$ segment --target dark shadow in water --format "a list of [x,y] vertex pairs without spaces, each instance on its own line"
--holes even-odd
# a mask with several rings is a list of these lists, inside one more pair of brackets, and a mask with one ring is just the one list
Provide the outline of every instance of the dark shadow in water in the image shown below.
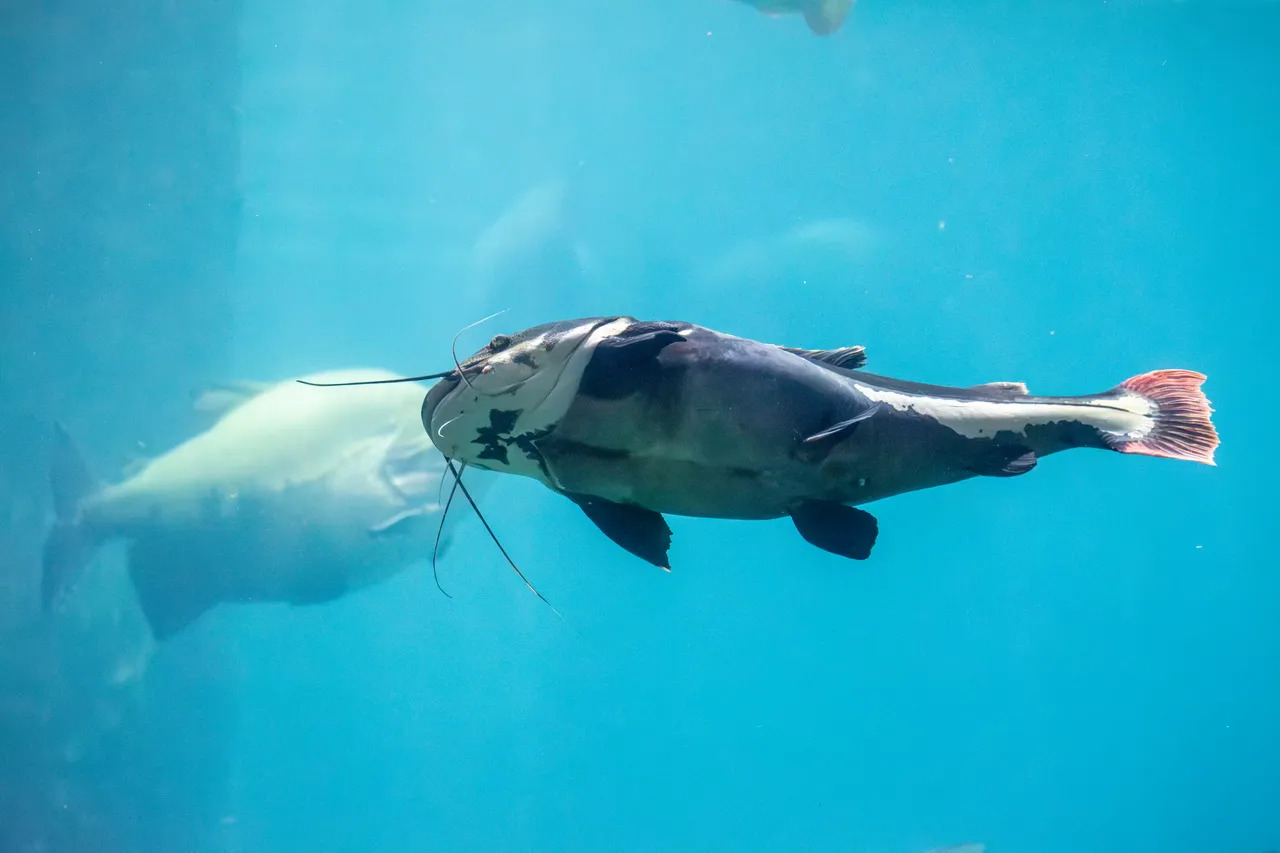
[[4,281],[0,329],[0,756],[0,851],[124,851],[197,850],[210,845],[225,814],[234,713],[230,663],[198,637],[154,655],[117,561],[105,556],[68,612],[54,619],[39,614],[39,551],[51,511],[45,467],[52,420],[60,419],[85,440],[101,473],[110,480],[128,456],[177,441],[186,428],[187,391],[224,369],[230,319],[226,279],[233,261],[238,218],[236,97],[238,2],[194,0],[176,6],[159,0],[126,0],[121,3],[0,4],[0,74],[7,95],[0,103],[0,281]]

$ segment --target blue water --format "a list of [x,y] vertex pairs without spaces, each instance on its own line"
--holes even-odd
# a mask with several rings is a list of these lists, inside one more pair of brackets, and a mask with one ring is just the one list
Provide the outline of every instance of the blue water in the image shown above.
[[[728,0],[435,3],[241,0],[236,15],[237,246],[228,280],[224,370],[230,378],[275,378],[364,363],[414,373],[448,369],[453,333],[495,310],[508,312],[460,338],[459,356],[504,333],[555,319],[613,313],[696,322],[725,332],[798,347],[866,346],[872,372],[948,385],[1019,379],[1041,394],[1089,394],[1156,367],[1202,370],[1222,440],[1217,467],[1081,450],[1051,457],[1025,478],[977,480],[882,501],[874,557],[855,564],[806,546],[789,524],[671,518],[673,571],[667,575],[613,547],[572,505],[530,480],[504,479],[484,501],[489,524],[565,622],[527,591],[477,525],[467,527],[441,567],[442,597],[424,563],[380,586],[320,608],[223,607],[165,650],[152,679],[178,679],[197,642],[231,657],[226,763],[207,831],[177,843],[181,849],[257,851],[835,851],[913,853],[974,840],[995,853],[1256,853],[1280,847],[1280,586],[1275,564],[1274,352],[1280,219],[1280,4],[1263,2],[943,3],[862,0],[837,35],[815,38],[797,17],[770,18]],[[527,247],[493,251],[491,274],[478,275],[475,242],[521,195],[547,189]],[[122,443],[149,416],[144,404],[113,410],[114,375],[83,392],[112,415],[94,439]],[[179,828],[200,809],[165,805],[195,779],[171,778],[135,795]],[[162,732],[178,742],[209,725],[197,706]],[[194,382],[213,368],[179,361],[164,368]],[[128,341],[174,334],[162,324],[138,322]],[[154,290],[184,287],[152,270]],[[74,399],[32,417],[68,416]]]

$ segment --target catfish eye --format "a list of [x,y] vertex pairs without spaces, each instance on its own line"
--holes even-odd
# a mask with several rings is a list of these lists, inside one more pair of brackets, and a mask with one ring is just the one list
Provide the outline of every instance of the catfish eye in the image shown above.
[[509,336],[500,334],[493,337],[489,344],[488,349],[493,353],[499,352],[507,348],[511,342]]

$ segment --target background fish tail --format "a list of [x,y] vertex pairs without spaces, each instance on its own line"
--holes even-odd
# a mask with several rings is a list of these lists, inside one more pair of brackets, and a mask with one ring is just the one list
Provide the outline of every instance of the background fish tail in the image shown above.
[[45,542],[42,557],[42,605],[47,612],[62,600],[90,563],[98,545],[98,537],[84,522],[81,509],[85,500],[97,492],[100,486],[89,470],[80,452],[62,425],[55,425],[50,474],[56,517],[56,521]]
[[830,35],[841,27],[854,4],[854,0],[816,0],[814,4],[804,10],[805,20],[811,31],[818,35]]

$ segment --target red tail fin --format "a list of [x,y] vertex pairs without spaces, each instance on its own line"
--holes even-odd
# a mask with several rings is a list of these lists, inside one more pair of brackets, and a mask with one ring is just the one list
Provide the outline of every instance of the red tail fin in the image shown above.
[[1215,466],[1214,453],[1219,444],[1219,438],[1211,420],[1212,407],[1200,387],[1207,377],[1192,370],[1154,370],[1126,380],[1120,387],[1145,398],[1156,406],[1152,416],[1155,423],[1149,434],[1141,440],[1119,441],[1112,446],[1120,452],[1184,460]]

